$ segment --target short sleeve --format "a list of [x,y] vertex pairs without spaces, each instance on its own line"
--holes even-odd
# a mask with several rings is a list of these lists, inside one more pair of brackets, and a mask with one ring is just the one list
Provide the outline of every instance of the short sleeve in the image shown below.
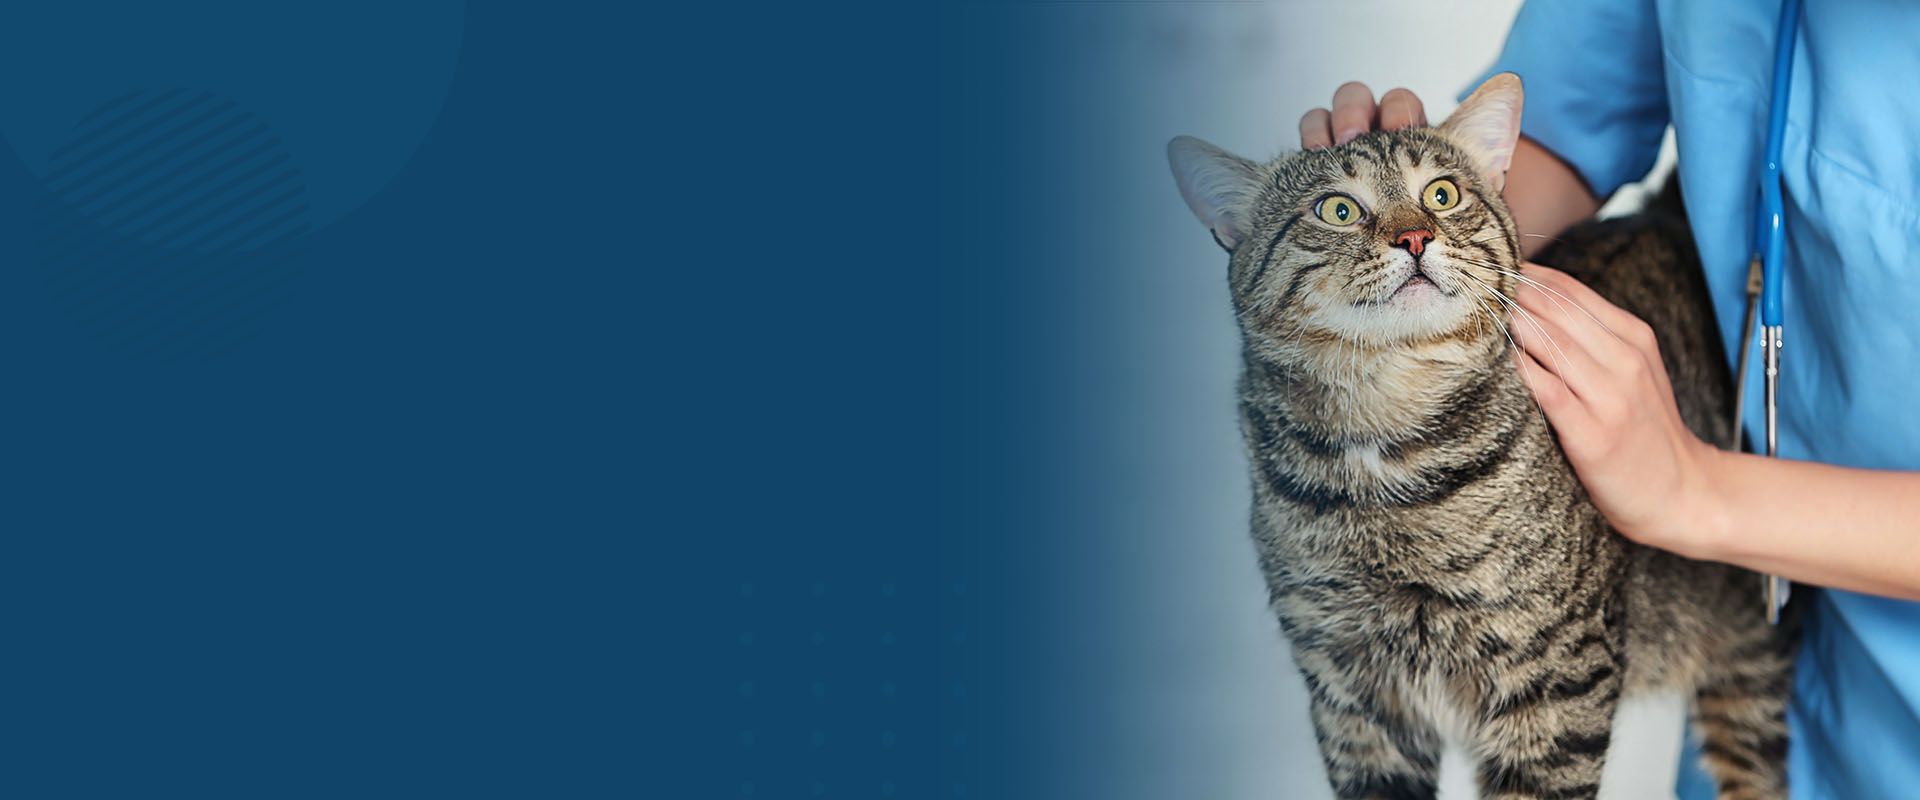
[[1623,185],[1641,178],[1653,167],[1669,118],[1658,19],[1651,0],[1529,0],[1519,11],[1497,63],[1461,96],[1495,73],[1509,71],[1521,77],[1525,95],[1522,132],[1575,167],[1595,195],[1603,199]]

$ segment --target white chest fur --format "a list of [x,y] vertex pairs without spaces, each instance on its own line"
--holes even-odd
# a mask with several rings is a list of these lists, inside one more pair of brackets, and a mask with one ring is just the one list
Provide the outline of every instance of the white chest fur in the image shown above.
[[[1641,800],[1673,797],[1685,719],[1685,695],[1677,690],[1632,693],[1622,698],[1612,726],[1612,741],[1602,775],[1600,800]],[[1439,730],[1443,740],[1438,800],[1468,800],[1479,797],[1475,777],[1480,759],[1473,749],[1469,721],[1443,687],[1445,683],[1428,674],[1407,686],[1407,703]]]

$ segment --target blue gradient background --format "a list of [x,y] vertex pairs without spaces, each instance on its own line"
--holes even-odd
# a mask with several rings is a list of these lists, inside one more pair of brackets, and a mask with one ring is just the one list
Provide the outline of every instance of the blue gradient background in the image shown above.
[[[1007,622],[1017,603],[1004,374],[1011,334],[964,311],[997,301],[1004,273],[969,273],[964,220],[989,224],[988,177],[965,171],[963,133],[992,116],[1006,79],[946,32],[948,11],[428,4],[86,4],[0,11],[0,364],[7,376],[0,630],[5,641],[0,790],[13,797],[602,797],[1009,796],[1021,749],[1008,675],[1028,659]],[[104,195],[55,191],[77,162]],[[247,136],[204,138],[222,123]]]
[[[1410,85],[1438,104],[1491,58],[1512,6],[1414,19],[1464,43],[1442,59],[1414,50],[1363,60],[1349,49],[1392,4],[943,4],[907,8],[367,3],[94,3],[0,10],[0,366],[6,376],[0,565],[0,793],[24,797],[1318,797],[1325,791],[1292,670],[1267,614],[1244,531],[1245,478],[1230,404],[1237,358],[1218,254],[1178,201],[1160,149],[1174,133],[1194,133],[1257,156],[1287,145],[1294,118],[1347,77]],[[97,175],[84,194],[66,185],[75,170]]]

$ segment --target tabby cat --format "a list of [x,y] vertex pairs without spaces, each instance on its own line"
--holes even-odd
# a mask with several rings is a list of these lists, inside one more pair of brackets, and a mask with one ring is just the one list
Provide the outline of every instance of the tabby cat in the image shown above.
[[[1365,134],[1346,144],[1255,163],[1186,136],[1170,143],[1170,156],[1182,196],[1230,256],[1228,277],[1245,353],[1239,411],[1253,476],[1252,529],[1275,611],[1311,693],[1311,715],[1335,794],[1342,798],[1432,798],[1442,740],[1461,742],[1475,761],[1484,798],[1584,798],[1596,796],[1616,705],[1623,694],[1662,688],[1689,689],[1708,767],[1725,799],[1785,796],[1786,708],[1793,643],[1792,626],[1765,623],[1758,576],[1731,566],[1689,560],[1617,537],[1587,497],[1517,372],[1505,326],[1527,322],[1510,298],[1521,281],[1518,233],[1499,194],[1519,130],[1522,90],[1515,75],[1489,79],[1441,126]],[[1681,223],[1646,213],[1641,218],[1589,223],[1564,235],[1547,258],[1654,327],[1687,425],[1708,442],[1730,438],[1729,379],[1696,256]]]

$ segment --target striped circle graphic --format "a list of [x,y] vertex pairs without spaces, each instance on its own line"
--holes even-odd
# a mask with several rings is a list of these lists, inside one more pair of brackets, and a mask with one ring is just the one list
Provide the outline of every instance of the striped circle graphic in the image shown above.
[[39,250],[54,301],[111,348],[137,358],[166,361],[214,356],[253,338],[291,288],[304,265],[311,226],[305,181],[271,127],[233,102],[206,92],[175,89],[133,92],[107,102],[84,117],[48,160]]

